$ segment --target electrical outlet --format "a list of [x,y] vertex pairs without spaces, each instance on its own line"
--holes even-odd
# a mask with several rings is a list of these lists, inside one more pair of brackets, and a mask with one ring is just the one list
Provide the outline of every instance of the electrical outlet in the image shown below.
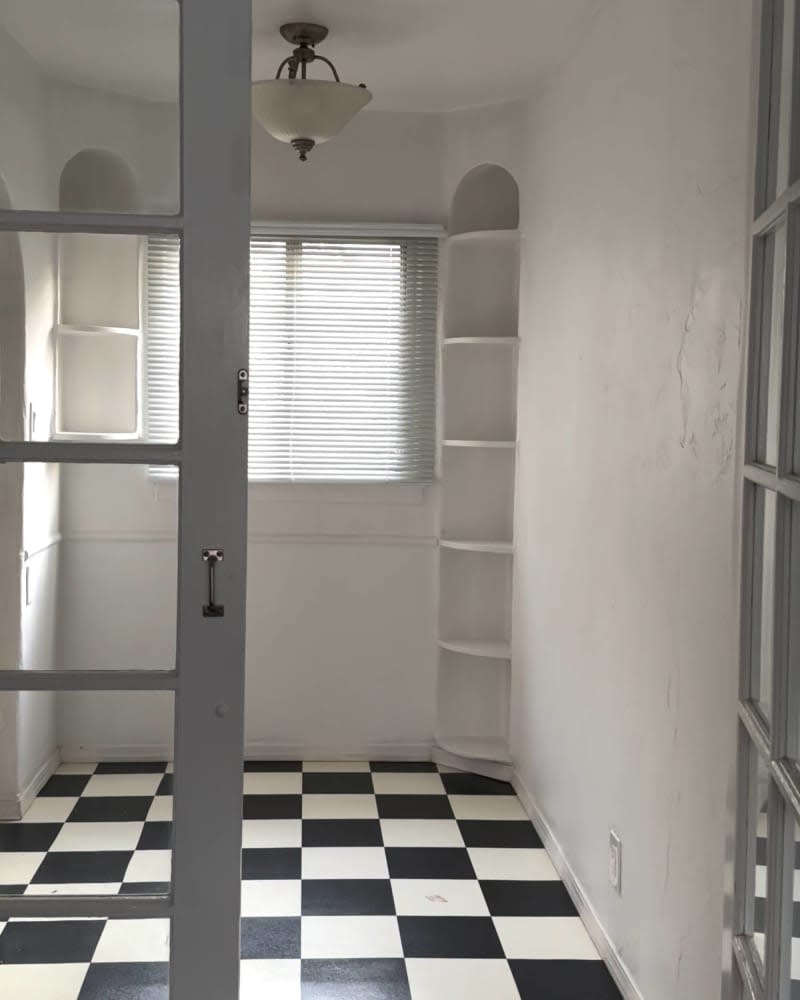
[[611,829],[609,833],[609,853],[608,857],[609,869],[609,880],[613,888],[621,895],[622,891],[622,840],[619,834],[615,830]]

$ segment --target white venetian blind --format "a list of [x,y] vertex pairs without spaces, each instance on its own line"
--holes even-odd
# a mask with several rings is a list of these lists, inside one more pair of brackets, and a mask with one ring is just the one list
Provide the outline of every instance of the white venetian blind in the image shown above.
[[[434,477],[436,393],[436,328],[439,242],[433,237],[387,238],[276,237],[256,235],[251,242],[249,477],[260,481],[429,482]],[[178,245],[172,237],[150,239],[148,259],[148,428],[152,440],[174,439],[177,426]]]

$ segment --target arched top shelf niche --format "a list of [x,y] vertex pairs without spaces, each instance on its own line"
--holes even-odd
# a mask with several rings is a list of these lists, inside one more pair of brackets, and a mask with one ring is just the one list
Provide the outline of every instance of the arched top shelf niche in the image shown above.
[[519,226],[519,188],[512,174],[501,166],[493,164],[482,164],[469,171],[461,180],[454,195],[451,206],[449,232],[451,236],[477,232],[517,230]]
[[113,153],[102,149],[84,149],[73,156],[65,165],[61,173],[59,188],[59,207],[61,211],[132,213],[139,211],[139,201],[136,181],[132,170],[125,160]]

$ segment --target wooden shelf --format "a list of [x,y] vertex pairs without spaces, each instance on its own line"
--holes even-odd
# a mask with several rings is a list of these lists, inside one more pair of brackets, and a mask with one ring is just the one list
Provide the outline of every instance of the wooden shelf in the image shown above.
[[442,442],[444,447],[457,448],[488,449],[504,449],[511,450],[516,448],[517,442],[512,440],[507,440],[503,441],[454,439],[447,439]]
[[446,539],[440,539],[440,545],[442,548],[461,551],[492,554],[509,555],[513,554],[514,548],[512,542],[477,541]]
[[494,336],[487,336],[483,337],[447,337],[443,339],[443,346],[458,345],[486,345],[517,346],[520,342],[520,337]]
[[447,242],[452,243],[493,242],[517,242],[520,238],[520,233],[518,229],[505,229],[501,230],[485,230],[465,232],[452,235],[447,237]]
[[448,639],[439,638],[438,643],[439,647],[448,651],[478,658],[505,660],[511,660],[511,644],[503,641],[487,641]]

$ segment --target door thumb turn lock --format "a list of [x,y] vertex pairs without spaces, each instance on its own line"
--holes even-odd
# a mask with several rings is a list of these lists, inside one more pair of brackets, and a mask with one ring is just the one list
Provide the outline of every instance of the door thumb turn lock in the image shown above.
[[216,565],[224,560],[224,550],[216,548],[202,549],[202,559],[206,563],[208,572],[208,603],[203,606],[203,616],[215,618],[224,616],[224,605],[216,604]]

